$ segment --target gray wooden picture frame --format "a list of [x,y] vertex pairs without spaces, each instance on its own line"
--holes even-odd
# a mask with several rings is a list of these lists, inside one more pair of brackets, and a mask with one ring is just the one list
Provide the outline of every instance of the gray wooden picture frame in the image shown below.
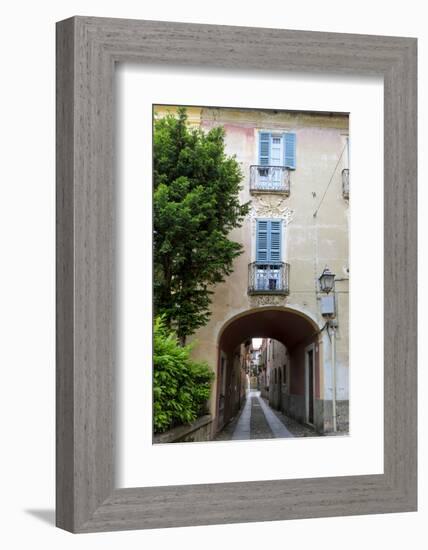
[[[57,477],[57,526],[73,532],[84,532],[278,520],[316,517],[413,511],[417,509],[417,415],[416,282],[417,251],[416,228],[417,90],[417,41],[413,38],[359,35],[83,17],[74,17],[57,23]],[[380,75],[384,78],[384,259],[384,474],[341,477],[116,489],[114,485],[115,452],[114,413],[115,379],[115,328],[114,324],[115,266],[114,96],[114,69],[117,62],[235,69],[347,74]]]

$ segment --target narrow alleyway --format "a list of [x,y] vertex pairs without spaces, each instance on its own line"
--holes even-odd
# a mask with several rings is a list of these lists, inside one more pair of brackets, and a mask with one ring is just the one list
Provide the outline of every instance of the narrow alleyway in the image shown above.
[[319,435],[309,427],[302,425],[270,407],[266,400],[260,396],[260,391],[250,389],[244,406],[235,418],[230,422],[218,433],[214,439],[218,441],[225,440],[271,439],[272,438],[284,438],[308,436],[314,436]]

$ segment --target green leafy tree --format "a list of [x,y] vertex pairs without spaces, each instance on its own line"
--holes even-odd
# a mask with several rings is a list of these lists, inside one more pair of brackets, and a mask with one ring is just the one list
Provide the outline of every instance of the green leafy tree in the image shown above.
[[154,325],[154,344],[153,359],[154,363],[153,380],[153,420],[155,433],[162,432],[172,428],[177,425],[191,422],[206,412],[205,407],[210,394],[210,389],[214,374],[206,363],[191,361],[190,356],[192,345],[180,346],[177,339],[177,335],[171,330],[167,328],[164,321],[161,317],[156,317]]
[[176,117],[171,114],[154,120],[154,298],[155,312],[163,314],[167,324],[175,329],[183,345],[186,337],[209,320],[212,288],[232,272],[233,260],[242,253],[242,246],[228,237],[231,230],[241,226],[243,218],[248,211],[248,204],[240,204],[239,193],[243,176],[236,158],[225,155],[224,147],[224,129],[218,126],[205,133],[201,128],[188,128],[186,109],[180,108]]

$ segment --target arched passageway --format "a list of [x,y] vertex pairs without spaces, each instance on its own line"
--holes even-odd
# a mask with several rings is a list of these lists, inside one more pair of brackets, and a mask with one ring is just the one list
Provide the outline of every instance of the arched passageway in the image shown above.
[[243,407],[250,382],[249,370],[242,363],[249,342],[254,338],[261,338],[271,346],[272,352],[266,361],[263,386],[258,388],[272,407],[281,411],[300,422],[310,424],[321,431],[323,422],[322,410],[316,406],[320,402],[322,377],[321,375],[319,345],[321,329],[310,317],[293,308],[260,308],[246,312],[228,321],[220,332],[218,348],[218,371],[216,391],[216,430],[221,430],[228,422]]

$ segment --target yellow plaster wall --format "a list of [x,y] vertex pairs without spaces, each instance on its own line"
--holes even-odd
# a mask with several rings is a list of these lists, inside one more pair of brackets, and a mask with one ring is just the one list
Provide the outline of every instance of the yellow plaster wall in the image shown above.
[[[200,126],[201,120],[202,108],[190,106],[191,107],[186,107],[188,118],[188,122],[190,126]],[[155,115],[161,118],[169,114],[176,114],[177,112],[178,106],[168,105],[154,105],[153,108]]]

